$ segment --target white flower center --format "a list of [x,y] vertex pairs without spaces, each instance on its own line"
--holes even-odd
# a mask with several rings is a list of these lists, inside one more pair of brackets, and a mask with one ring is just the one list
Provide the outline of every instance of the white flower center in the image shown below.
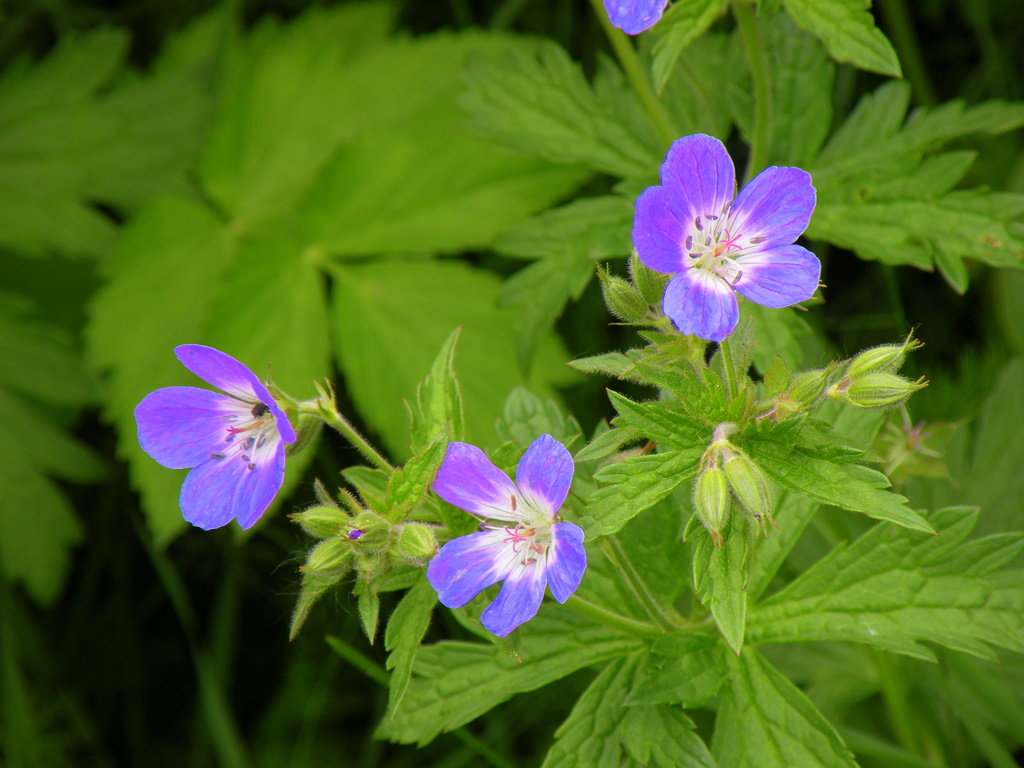
[[765,240],[764,236],[748,237],[732,228],[730,217],[732,202],[726,204],[719,214],[707,214],[695,217],[693,225],[683,244],[687,268],[698,268],[714,274],[732,284],[737,283],[743,275],[738,259],[756,249],[752,248]]
[[279,439],[279,434],[274,417],[268,406],[261,402],[236,400],[232,402],[229,414],[223,416],[226,423],[224,442],[209,457],[213,460],[238,460],[244,462],[249,470],[255,470],[272,453]]

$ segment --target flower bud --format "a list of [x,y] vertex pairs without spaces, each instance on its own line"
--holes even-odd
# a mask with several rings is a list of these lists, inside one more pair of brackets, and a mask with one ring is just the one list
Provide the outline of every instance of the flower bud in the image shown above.
[[[363,512],[354,518],[349,524],[352,530],[347,537],[353,543],[358,542],[359,548],[372,549],[378,549],[386,544],[391,534],[390,524],[383,518],[372,512]],[[355,536],[351,535],[357,532],[359,534]]]
[[397,542],[397,552],[411,560],[422,562],[437,553],[437,545],[433,529],[426,525],[410,523],[402,526]]
[[827,368],[800,373],[793,377],[786,395],[790,400],[809,405],[816,403],[823,395],[834,374],[835,364],[831,362]]
[[629,271],[633,283],[644,302],[649,305],[659,305],[662,301],[669,275],[659,273],[649,268],[642,263],[634,250],[629,259]]
[[605,270],[599,270],[598,273],[605,302],[610,312],[617,317],[627,322],[641,322],[649,315],[649,305],[629,282],[622,278],[612,275]]
[[303,413],[296,419],[292,417],[292,423],[295,424],[296,438],[295,442],[285,446],[286,456],[291,456],[307,447],[318,435],[322,426],[323,422],[318,414]]
[[891,408],[899,405],[908,399],[910,395],[928,385],[925,381],[912,382],[899,376],[888,373],[871,373],[860,375],[844,386],[833,387],[829,392],[829,396],[855,406],[865,408]]
[[304,574],[304,580],[321,578],[327,581],[333,582],[339,580],[350,568],[349,561],[353,551],[344,539],[335,537],[323,541],[316,545],[310,552],[305,563],[301,568]]
[[710,533],[716,547],[721,547],[723,541],[720,531],[727,522],[729,509],[729,501],[727,483],[725,473],[717,467],[709,467],[699,474],[694,485],[693,498],[693,504],[696,515]]
[[325,505],[311,508],[301,512],[291,514],[290,518],[299,523],[304,530],[311,535],[321,539],[331,538],[338,535],[341,530],[349,526],[349,518],[343,511],[333,506]]
[[743,507],[759,521],[764,529],[765,522],[770,522],[774,503],[771,487],[764,473],[755,463],[742,453],[737,452],[724,462],[723,469],[733,494]]
[[847,372],[847,376],[852,380],[868,374],[881,373],[894,374],[899,370],[906,358],[906,353],[923,345],[909,335],[902,345],[882,345],[863,351],[854,357]]

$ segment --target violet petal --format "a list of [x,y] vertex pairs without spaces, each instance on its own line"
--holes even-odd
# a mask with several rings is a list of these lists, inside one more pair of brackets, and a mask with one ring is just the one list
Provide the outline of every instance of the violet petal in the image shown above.
[[659,21],[663,13],[667,0],[604,0],[604,6],[612,25],[631,35],[635,35],[651,27]]
[[479,448],[465,443],[452,442],[448,446],[442,465],[432,485],[433,491],[446,501],[473,514],[492,519],[517,521],[521,518],[512,512],[512,499],[517,493],[516,487],[506,475],[493,464]]
[[739,235],[743,244],[753,237],[765,238],[758,249],[767,250],[779,245],[792,244],[806,229],[816,204],[816,193],[809,174],[802,169],[789,167],[769,167],[764,170],[740,191],[733,207],[731,223],[733,234]]
[[179,469],[194,467],[209,460],[209,455],[225,438],[229,424],[224,418],[232,415],[238,409],[231,407],[238,402],[224,394],[191,387],[168,387],[148,394],[135,409],[139,443],[148,454],[165,467]]
[[820,274],[820,262],[814,254],[798,245],[788,245],[770,250],[757,252],[737,259],[737,264],[742,272],[740,279],[734,283],[735,290],[748,299],[758,304],[772,308],[786,307],[810,298],[818,286]]
[[583,546],[584,532],[579,526],[571,523],[557,523],[552,528],[553,541],[548,551],[546,574],[548,584],[554,597],[560,603],[564,603],[578,588],[587,565],[586,554]]
[[428,565],[427,578],[438,594],[441,603],[450,608],[458,608],[467,604],[480,592],[503,578],[508,571],[503,565],[502,554],[508,545],[504,541],[508,534],[500,530],[488,530],[459,537],[446,543]]
[[632,235],[632,239],[639,258],[648,268],[665,273],[675,273],[684,269],[685,241],[693,218],[684,221],[673,210],[669,203],[670,193],[663,187],[654,186],[645,190],[637,200]]
[[506,578],[498,596],[482,614],[481,619],[485,627],[496,636],[505,637],[517,627],[535,616],[543,599],[546,583],[543,570],[535,560],[523,565],[518,565]]
[[535,509],[546,512],[553,517],[564,503],[572,481],[574,466],[573,460],[567,449],[550,435],[545,434],[533,442],[523,456],[517,468],[516,483],[526,502]]
[[185,519],[194,525],[207,530],[220,527],[236,517],[243,528],[250,528],[267,509],[283,482],[284,472],[284,446],[278,441],[274,454],[251,471],[248,467],[249,463],[239,455],[218,460],[212,459],[195,467],[186,478],[181,490],[180,505]]
[[[661,168],[662,185],[669,193],[669,206],[687,227],[687,233],[696,236],[708,228],[707,215],[719,216],[727,204],[733,200],[736,186],[734,165],[724,145],[716,138],[702,134],[695,134],[678,139],[673,143]],[[700,218],[700,227],[694,221]]]
[[682,333],[695,335],[706,340],[720,342],[733,331],[738,321],[738,305],[732,289],[726,281],[718,276],[701,269],[689,269],[675,275],[669,282],[663,300],[663,311]]

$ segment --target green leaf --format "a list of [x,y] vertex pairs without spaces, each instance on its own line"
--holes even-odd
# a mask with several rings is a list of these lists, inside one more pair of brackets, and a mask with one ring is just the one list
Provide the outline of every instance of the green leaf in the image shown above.
[[434,607],[437,603],[437,594],[424,576],[420,581],[405,594],[390,616],[385,634],[385,649],[390,652],[386,664],[386,669],[391,670],[387,716],[393,717],[404,697],[412,676],[413,665],[422,639],[427,630]]
[[727,0],[680,0],[672,5],[654,29],[658,39],[653,48],[652,76],[656,90],[661,93],[674,68],[679,55],[690,42],[704,33],[715,19],[726,10]]
[[628,753],[643,766],[653,765],[659,768],[716,768],[717,764],[703,741],[695,732],[695,725],[679,708],[663,705],[628,708],[623,719],[622,738]]
[[739,508],[738,504],[733,504],[729,522],[730,529],[720,547],[716,547],[704,526],[691,522],[685,533],[686,541],[694,543],[695,551],[692,565],[694,582],[701,604],[708,604],[719,630],[726,641],[736,654],[740,653],[744,641],[747,606],[747,596],[746,588],[751,550],[751,527],[746,516]]
[[812,456],[804,446],[766,440],[752,440],[745,445],[754,461],[769,475],[770,479],[788,490],[803,494],[818,502],[865,514],[874,519],[886,521],[918,531],[933,532],[929,523],[907,506],[905,497],[882,489],[888,485],[888,480],[879,473],[870,474],[870,481],[865,478],[865,468]]
[[392,720],[381,723],[376,735],[396,742],[426,744],[444,730],[451,730],[471,721],[517,693],[534,690],[580,669],[640,649],[642,641],[600,625],[557,606],[542,605],[539,615],[523,628],[521,649],[516,659],[491,645],[447,641],[421,648],[414,665],[414,675],[406,694]]
[[209,195],[243,227],[249,229],[288,216],[339,143],[352,136],[363,119],[381,100],[360,100],[350,67],[352,61],[380,44],[392,23],[393,6],[365,3],[328,10],[314,9],[286,27],[266,21],[247,37],[235,33],[238,44],[228,62],[216,125],[206,149],[201,169],[202,182]]
[[818,204],[807,235],[852,249],[864,258],[931,269],[938,263],[954,287],[963,289],[967,277],[955,262],[969,257],[995,266],[1020,267],[1024,243],[1012,224],[1024,211],[1024,195],[979,190],[952,190],[970,166],[971,153],[956,152],[927,156],[949,141],[975,133],[995,134],[1024,125],[1024,104],[993,101],[969,107],[960,101],[949,102],[929,111],[917,110],[904,125],[910,94],[907,83],[892,82],[865,96],[843,126],[837,131],[810,169],[818,192]]
[[595,479],[604,484],[592,496],[579,523],[586,529],[588,539],[614,533],[635,517],[667,496],[695,475],[703,450],[698,448],[647,455],[639,455],[602,467],[595,475]]
[[460,325],[448,336],[437,355],[426,378],[417,385],[415,399],[405,401],[410,420],[411,446],[414,452],[424,450],[433,440],[436,434],[446,426],[450,426],[451,438],[461,441],[464,433],[462,397],[459,384],[455,374],[454,361],[456,345],[461,331]]
[[509,394],[506,400],[502,418],[498,422],[496,426],[499,438],[503,441],[518,441],[522,451],[542,434],[548,434],[564,444],[568,445],[581,434],[581,428],[573,417],[564,415],[558,405],[551,400],[545,401],[523,387],[516,387]]
[[801,691],[757,652],[748,648],[742,657],[723,652],[728,670],[726,685],[721,694],[712,747],[712,752],[720,765],[735,768],[856,768],[856,762],[832,725]]
[[555,740],[541,768],[574,768],[583,764],[594,768],[619,768],[622,764],[622,746],[618,735],[628,710],[622,706],[636,672],[644,658],[643,654],[634,654],[621,659],[616,659],[602,670],[575,704],[572,711],[555,733]]
[[[704,446],[710,442],[711,428],[683,410],[684,404],[667,401],[658,401],[643,403],[637,403],[610,389],[608,395],[622,422],[635,427],[646,437],[667,447],[682,450],[692,450],[696,446]],[[683,378],[694,382],[692,389],[695,392],[703,392],[703,400],[707,400],[707,390],[693,377],[687,377],[685,373]],[[688,410],[697,407],[690,401]],[[700,403],[700,394],[693,400]]]
[[378,594],[370,588],[368,584],[363,583],[358,595],[358,608],[361,624],[371,644],[374,642],[379,620],[380,600]]
[[294,608],[289,630],[289,639],[293,640],[298,634],[315,603],[325,594],[336,585],[350,572],[353,549],[350,542],[336,535],[317,543],[307,556],[306,564],[300,568],[302,575],[300,592]]
[[783,0],[784,7],[797,24],[822,40],[834,60],[893,77],[901,77],[901,70],[895,51],[885,36],[875,25],[872,15],[862,0]]
[[[747,75],[745,58],[732,46],[732,36],[728,34],[706,32],[687,43],[679,55],[674,70],[667,73],[668,79],[664,84],[660,96],[662,104],[672,125],[680,136],[695,133],[703,133],[714,136],[728,136],[732,130],[731,98]],[[654,76],[659,76],[659,60],[653,62]],[[657,34],[660,24],[652,29]],[[660,53],[655,45],[655,57]],[[671,7],[678,7],[683,4],[677,3]],[[672,53],[666,49],[667,56]]]
[[550,41],[539,41],[532,51],[517,47],[488,58],[478,58],[471,62],[466,75],[469,89],[462,102],[472,115],[474,128],[511,150],[536,155],[560,163],[585,165],[593,169],[624,177],[652,175],[662,159],[662,151],[648,121],[630,118],[642,115],[639,105],[627,88],[620,73],[605,62],[593,88],[562,48]]
[[725,681],[727,671],[719,642],[715,637],[707,634],[678,632],[654,641],[649,665],[644,674],[636,683],[625,701],[626,706],[664,704],[680,704],[686,708],[702,707],[711,697],[716,695]]
[[[765,56],[772,64],[768,80],[769,92],[767,122],[761,129],[768,132],[765,165],[808,167],[817,156],[829,132],[833,116],[832,101],[833,97],[834,67],[821,45],[812,35],[802,32],[784,14],[760,18],[757,22],[765,50]],[[730,98],[730,107],[737,123],[749,143],[753,134],[754,109],[752,87],[748,76]]]
[[389,479],[385,499],[389,520],[393,523],[399,523],[425,499],[428,489],[443,461],[449,441],[449,429],[445,427],[436,434],[433,442],[417,455],[411,458],[402,468],[396,469]]
[[841,545],[779,593],[757,607],[749,621],[749,642],[780,642],[824,640],[859,642],[933,661],[934,653],[920,643],[926,641],[994,660],[993,645],[1024,652],[1024,589],[1019,571],[1001,570],[1024,550],[1024,534],[1017,532],[966,540],[976,522],[977,509],[953,508],[934,513],[932,520],[939,535],[927,538],[885,525],[878,525],[851,545]]
[[[495,442],[494,417],[502,411],[507,391],[521,382],[515,362],[515,342],[511,311],[496,308],[494,303],[500,286],[496,277],[461,263],[436,261],[395,261],[338,267],[334,270],[333,319],[337,354],[353,398],[361,414],[382,437],[395,456],[408,455],[408,427],[398,404],[416,390],[418,372],[430,367],[434,354],[456,325],[463,324],[459,351],[462,370],[473,373],[460,376],[459,383],[462,394],[468,442],[485,445]],[[565,382],[564,352],[553,342],[543,345],[534,379],[554,383]],[[544,398],[555,396],[552,389],[537,387],[536,392]]]
[[113,257],[106,265],[108,280],[93,300],[90,324],[86,330],[88,356],[96,367],[109,371],[106,416],[114,422],[118,432],[118,454],[128,461],[133,485],[140,491],[147,521],[158,545],[164,545],[186,526],[177,503],[184,472],[164,469],[138,447],[134,408],[146,394],[160,387],[198,383],[174,357],[173,348],[181,343],[202,341],[204,326],[224,274],[233,259],[228,241],[219,222],[199,204],[179,198],[158,198],[150,203],[126,226]]

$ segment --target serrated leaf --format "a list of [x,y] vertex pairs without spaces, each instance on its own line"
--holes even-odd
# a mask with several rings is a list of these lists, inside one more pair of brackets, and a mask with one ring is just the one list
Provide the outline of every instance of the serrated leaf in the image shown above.
[[628,708],[623,719],[622,738],[628,753],[643,766],[653,765],[659,768],[716,768],[717,764],[703,741],[695,731],[695,724],[677,707],[662,705]]
[[880,524],[848,546],[843,544],[750,614],[749,642],[781,642],[819,640],[854,641],[932,661],[935,654],[920,643],[923,640],[994,660],[993,645],[1024,652],[1024,592],[1019,571],[1001,570],[1024,549],[1024,533],[998,534],[966,541],[977,520],[977,509],[953,508],[934,513],[932,519],[939,536],[925,537]]
[[405,401],[410,418],[410,444],[413,452],[425,449],[445,425],[450,425],[451,439],[462,441],[464,431],[462,399],[458,381],[455,374],[454,361],[456,345],[461,331],[461,325],[453,330],[441,347],[426,378],[417,385],[415,399]]
[[731,649],[738,655],[743,647],[745,631],[747,598],[746,585],[748,576],[751,542],[748,520],[737,504],[733,504],[729,522],[729,530],[721,546],[715,546],[703,525],[693,525],[686,530],[686,541],[694,543],[695,553],[692,565],[695,589],[702,604],[708,604],[719,630]]
[[893,77],[901,77],[901,68],[894,49],[885,36],[875,25],[872,15],[862,0],[783,0],[784,7],[797,24],[822,40],[834,60]]
[[362,627],[371,644],[374,643],[379,620],[380,602],[379,595],[368,586],[364,584],[358,595],[357,605]]
[[582,462],[594,461],[607,458],[622,449],[623,445],[643,438],[639,430],[631,425],[614,429],[607,429],[599,434],[589,443],[580,450],[574,457],[574,461],[578,464]]
[[851,470],[848,465],[810,456],[801,447],[762,440],[746,443],[751,457],[769,476],[771,480],[788,490],[803,494],[818,502],[865,514],[874,519],[886,521],[917,531],[933,532],[929,523],[906,505],[906,497],[881,489],[857,476],[857,470]]
[[640,649],[642,641],[593,622],[557,606],[542,605],[540,613],[523,628],[519,659],[512,658],[492,645],[448,641],[421,648],[414,665],[414,675],[405,697],[391,721],[379,725],[376,735],[396,742],[425,744],[431,741],[443,730],[450,730],[465,724],[517,693],[534,690],[580,669]]
[[[811,35],[796,29],[791,20],[783,15],[759,17],[757,21],[767,60],[772,63],[768,86],[767,123],[758,129],[767,132],[765,165],[807,167],[817,156],[831,128],[834,69],[820,43]],[[754,110],[752,88],[748,75],[741,87],[732,92],[729,104],[737,124],[749,142],[753,134]]]
[[686,708],[700,707],[717,694],[724,682],[727,672],[718,640],[713,635],[678,632],[652,642],[652,655],[642,677],[638,679],[625,702],[626,706],[650,705],[662,703],[679,704]]
[[626,372],[632,370],[634,361],[625,354],[617,352],[611,352],[598,355],[572,360],[567,363],[572,367],[584,373],[599,373],[623,378]]
[[516,441],[523,450],[542,434],[548,434],[567,446],[581,434],[581,428],[574,418],[564,414],[556,403],[551,400],[545,401],[524,387],[516,387],[511,391],[506,399],[502,417],[496,425],[499,438],[504,441]]
[[126,227],[113,257],[106,265],[108,280],[93,299],[90,323],[86,329],[87,351],[93,366],[109,371],[106,416],[113,421],[119,433],[118,454],[128,460],[133,486],[140,490],[148,524],[158,545],[165,544],[186,526],[177,503],[184,472],[164,469],[138,447],[133,408],[151,391],[164,386],[199,383],[176,360],[172,350],[179,344],[201,341],[206,320],[224,274],[233,257],[220,222],[201,205],[179,198],[158,198],[147,205]]
[[742,656],[723,653],[729,671],[721,695],[711,751],[720,765],[735,768],[855,768],[857,764],[833,726],[801,691],[757,652],[748,648]]
[[[394,456],[408,456],[407,424],[399,404],[415,390],[420,374],[432,364],[433,356],[455,326],[462,324],[459,355],[463,372],[459,379],[469,443],[486,445],[495,443],[494,419],[502,410],[507,391],[521,382],[515,361],[515,341],[511,312],[494,306],[500,283],[494,276],[461,263],[436,261],[389,261],[336,268],[333,295],[334,344],[353,399],[362,415],[380,434]],[[564,353],[553,340],[542,347],[533,379],[554,384],[565,380]],[[537,387],[536,392],[544,398],[555,396],[551,388]]]
[[511,150],[540,156],[559,163],[578,164],[619,176],[648,176],[657,168],[663,152],[648,122],[629,121],[627,116],[640,114],[640,106],[621,82],[621,74],[615,79],[607,74],[604,89],[592,88],[578,67],[558,44],[541,40],[532,51],[520,47],[501,52],[490,58],[477,58],[471,62],[466,74],[469,90],[461,102],[471,114],[476,129]]
[[[666,401],[658,401],[643,403],[637,403],[610,389],[608,395],[622,422],[636,428],[647,438],[667,447],[682,450],[690,450],[708,444],[711,431],[710,427],[686,412],[683,404]],[[691,408],[695,407],[692,401],[686,404]],[[698,383],[694,389],[702,389]]]
[[238,41],[227,64],[218,118],[203,158],[201,173],[203,186],[220,207],[249,228],[289,215],[335,147],[354,133],[366,113],[378,105],[380,100],[357,100],[349,66],[352,61],[381,42],[392,23],[392,6],[366,3],[310,11],[291,24],[283,26],[267,21]]
[[434,607],[437,603],[437,595],[425,576],[405,594],[391,615],[385,633],[385,649],[390,652],[386,664],[386,669],[391,670],[387,716],[392,717],[401,703],[411,679],[413,666],[420,643],[427,630]]
[[646,455],[633,456],[601,468],[594,478],[605,485],[592,494],[580,521],[587,533],[588,539],[616,532],[632,519],[664,498],[695,475],[703,450],[699,448]]
[[727,0],[681,0],[672,4],[655,29],[658,39],[653,48],[652,77],[655,89],[661,94],[681,52],[690,42],[704,33],[714,20],[726,10]]
[[385,501],[391,523],[399,523],[416,507],[420,505],[426,496],[428,489],[442,463],[449,441],[449,430],[446,425],[436,434],[433,442],[417,455],[413,457],[401,468],[395,470],[388,483]]

